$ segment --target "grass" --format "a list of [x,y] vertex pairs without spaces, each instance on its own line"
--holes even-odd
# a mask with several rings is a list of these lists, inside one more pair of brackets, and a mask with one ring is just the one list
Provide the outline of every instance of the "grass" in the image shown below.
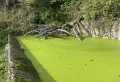
[[7,82],[7,78],[8,68],[8,63],[6,57],[5,50],[5,46],[7,42],[7,40],[9,29],[2,29],[0,32],[0,39],[1,37],[0,44],[0,82]]
[[32,62],[38,72],[40,77],[43,81],[44,82],[120,82],[120,41],[116,40],[111,40],[100,38],[87,38],[81,42],[75,38],[69,37],[65,39],[54,38],[50,38],[47,40],[41,39],[40,42],[37,38],[33,38],[36,36],[25,36],[27,37],[21,36],[16,37],[24,48],[25,49],[25,53],[27,56]]
[[6,55],[4,54],[5,55],[0,55],[0,82],[7,82],[7,64]]

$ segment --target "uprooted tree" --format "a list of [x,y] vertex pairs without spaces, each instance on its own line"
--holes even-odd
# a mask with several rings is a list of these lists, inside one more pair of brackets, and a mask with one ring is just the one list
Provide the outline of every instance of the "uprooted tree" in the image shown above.
[[46,40],[49,36],[54,36],[52,35],[57,36],[60,34],[64,37],[64,35],[70,35],[74,37],[77,37],[80,41],[81,39],[83,34],[83,30],[85,34],[86,33],[88,35],[92,35],[90,33],[84,26],[81,22],[83,19],[84,21],[84,17],[82,17],[78,20],[74,21],[72,25],[68,24],[64,24],[63,26],[47,25],[39,25],[39,28],[32,30],[28,32],[23,36],[25,36],[32,33],[36,33],[39,34],[35,37],[41,39],[44,35]]

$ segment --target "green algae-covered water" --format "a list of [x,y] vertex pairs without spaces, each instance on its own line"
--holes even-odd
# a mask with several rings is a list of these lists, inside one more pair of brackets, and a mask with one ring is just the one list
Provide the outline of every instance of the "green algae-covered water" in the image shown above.
[[120,41],[118,40],[111,40],[100,38],[87,38],[81,42],[75,38],[69,37],[64,39],[54,38],[50,38],[46,40],[43,39],[39,40],[33,36],[28,36],[24,37],[24,36],[17,37],[17,38],[22,46],[24,47],[25,51],[25,53],[27,56],[32,62],[38,72],[40,77],[43,81],[44,82],[120,82]]

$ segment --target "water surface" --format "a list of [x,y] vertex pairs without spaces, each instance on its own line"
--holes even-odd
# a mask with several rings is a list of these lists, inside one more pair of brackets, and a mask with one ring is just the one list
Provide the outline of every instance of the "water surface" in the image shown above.
[[100,38],[87,38],[81,42],[75,38],[69,37],[64,39],[54,38],[50,38],[46,40],[43,39],[39,40],[33,36],[28,36],[24,37],[24,36],[17,37],[17,38],[25,50],[25,52],[29,59],[31,60],[39,74],[43,82],[120,82],[120,41],[118,40],[112,40]]

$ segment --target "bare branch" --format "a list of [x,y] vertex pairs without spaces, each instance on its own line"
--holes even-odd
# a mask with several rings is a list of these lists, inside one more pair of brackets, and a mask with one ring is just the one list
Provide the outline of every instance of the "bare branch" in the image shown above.
[[60,29],[56,29],[59,31],[64,32],[70,35],[75,36],[75,35],[65,30]]
[[80,39],[75,30],[74,28],[73,30],[75,34],[78,39],[79,41]]

